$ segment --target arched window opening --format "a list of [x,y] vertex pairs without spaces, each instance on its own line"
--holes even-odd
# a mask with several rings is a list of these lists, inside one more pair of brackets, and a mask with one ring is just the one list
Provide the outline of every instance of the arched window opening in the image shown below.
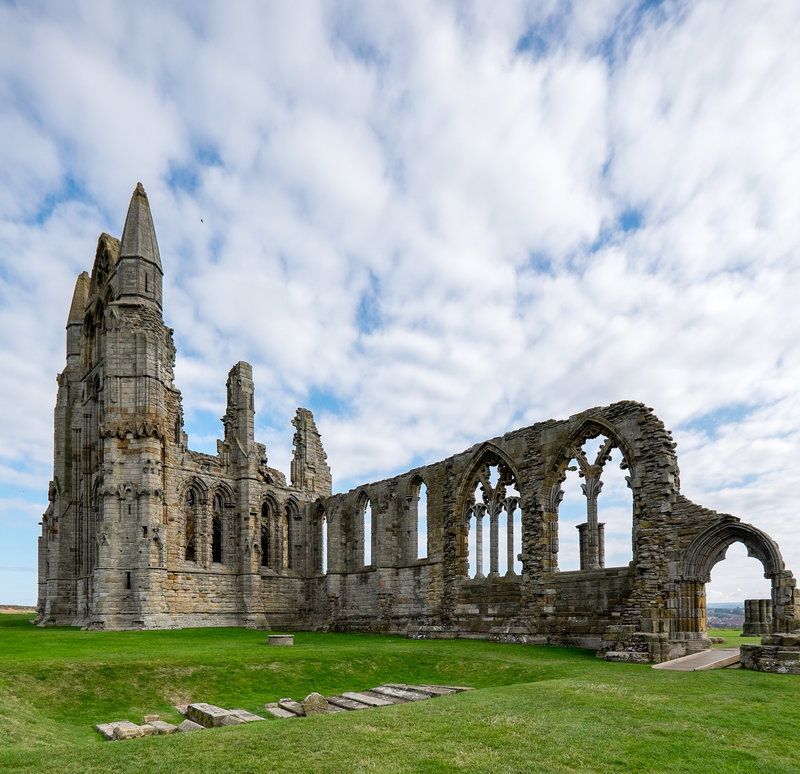
[[213,513],[212,518],[212,562],[217,563],[222,563],[222,548],[223,530],[222,499],[220,493],[215,493],[213,500],[212,509]]
[[421,482],[418,490],[417,501],[417,550],[416,555],[418,559],[425,558],[428,556],[428,532],[427,509],[427,487],[424,482]]
[[367,566],[371,564],[372,556],[372,515],[370,499],[363,492],[360,498],[358,511],[360,518],[360,555],[359,557],[361,566]]
[[266,567],[270,567],[270,525],[271,513],[269,505],[266,501],[262,506],[261,511],[261,516],[259,528],[260,552],[260,565]]
[[316,574],[327,574],[327,547],[328,543],[327,534],[327,516],[324,507],[319,503],[315,513],[313,537],[313,572]]
[[282,567],[285,569],[294,569],[294,552],[292,548],[293,529],[292,526],[294,510],[291,504],[287,503],[284,509],[282,520]]
[[428,554],[427,498],[427,487],[421,477],[417,476],[409,484],[407,503],[408,507],[407,536],[407,555],[411,560],[427,558]]
[[197,518],[198,498],[194,490],[190,488],[186,495],[185,524],[185,533],[184,556],[186,561],[196,561],[196,534]]
[[494,577],[501,575],[515,575],[521,573],[521,563],[518,557],[521,546],[521,523],[520,494],[514,475],[506,464],[491,456],[477,474],[470,487],[471,493],[465,508],[465,522],[467,526],[467,552],[468,576],[473,578]]
[[748,555],[746,546],[740,542],[734,542],[729,546],[725,555],[711,570],[710,582],[705,585],[707,629],[745,629],[744,634],[754,636],[769,635],[772,623],[771,580],[764,578],[764,567],[759,560]]
[[613,440],[601,434],[584,441],[579,448],[573,449],[573,456],[563,471],[564,477],[562,481],[563,497],[558,509],[558,565],[561,570],[592,570],[612,566],[624,566],[630,562],[633,554],[632,497],[623,471],[627,468],[623,455]]

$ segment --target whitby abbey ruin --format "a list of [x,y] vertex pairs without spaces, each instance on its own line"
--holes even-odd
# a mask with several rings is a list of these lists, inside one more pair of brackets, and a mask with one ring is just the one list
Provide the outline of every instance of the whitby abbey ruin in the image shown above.
[[[761,563],[772,588],[772,599],[749,607],[761,611],[765,647],[753,657],[765,668],[800,642],[800,596],[775,542],[758,528],[690,502],[682,495],[674,441],[651,409],[630,400],[590,409],[566,419],[545,421],[478,444],[441,461],[334,496],[329,465],[311,411],[300,408],[294,418],[294,451],[289,476],[268,466],[265,446],[254,439],[254,388],[251,366],[240,361],[228,373],[224,433],[214,456],[190,450],[183,426],[181,395],[174,383],[175,344],[162,316],[162,266],[147,197],[140,183],[132,196],[121,239],[101,234],[91,273],[78,276],[66,325],[66,366],[58,377],[53,478],[39,542],[38,624],[113,629],[237,626],[276,629],[387,632],[416,637],[478,637],[511,642],[575,645],[593,649],[609,660],[660,662],[706,648],[705,587],[712,569],[733,542],[742,542]],[[627,566],[607,567],[597,504],[612,451],[621,458],[632,500],[632,561]],[[586,521],[579,526],[580,570],[559,570],[559,510],[567,469],[578,468],[586,501]],[[800,648],[792,661],[800,672]]]

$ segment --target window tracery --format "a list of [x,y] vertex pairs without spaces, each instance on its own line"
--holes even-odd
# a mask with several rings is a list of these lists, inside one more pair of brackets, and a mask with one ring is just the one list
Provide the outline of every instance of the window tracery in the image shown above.
[[[521,526],[520,495],[514,474],[506,464],[498,459],[489,458],[481,467],[469,486],[470,495],[466,505],[464,517],[468,530],[468,576],[475,578],[496,577],[500,575],[501,563],[500,547],[501,543],[500,535],[502,527],[504,555],[502,561],[507,577],[521,572],[521,565],[517,557],[517,549],[521,542]],[[488,548],[488,574],[486,566],[486,548]]]

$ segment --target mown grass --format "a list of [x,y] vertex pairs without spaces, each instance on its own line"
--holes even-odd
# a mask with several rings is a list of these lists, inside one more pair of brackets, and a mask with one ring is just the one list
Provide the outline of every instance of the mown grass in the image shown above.
[[[414,641],[396,637],[297,633],[294,648],[268,648],[264,632],[229,629],[107,633],[33,628],[24,615],[0,618],[0,770],[48,772],[252,772],[288,770],[314,772],[799,772],[800,678],[731,670],[691,673],[655,671],[645,666],[604,663],[589,652],[574,649],[502,645],[476,641]],[[92,725],[122,718],[140,722],[142,714],[155,712],[174,722],[180,721],[171,704],[191,700],[260,711],[264,703],[288,696],[301,700],[312,689],[326,694],[367,688],[387,681],[449,683],[475,686],[476,691],[419,703],[291,721],[270,720],[246,726],[114,743],[103,742]]]
[[760,643],[761,637],[742,637],[742,629],[731,629],[713,628],[708,630],[709,637],[721,637],[725,639],[725,643],[718,643],[713,645],[714,648],[726,648],[737,647],[742,644],[753,643]]

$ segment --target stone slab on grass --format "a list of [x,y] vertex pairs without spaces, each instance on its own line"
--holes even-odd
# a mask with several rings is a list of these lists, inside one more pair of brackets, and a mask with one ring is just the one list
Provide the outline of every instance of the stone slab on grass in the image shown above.
[[158,720],[149,721],[148,724],[157,730],[158,734],[163,735],[176,733],[178,729],[176,725],[157,719]]
[[229,711],[231,714],[236,716],[248,723],[250,722],[261,721],[266,720],[262,716],[252,713],[244,709],[230,709]]
[[392,701],[387,699],[387,698],[361,692],[354,692],[348,691],[341,694],[342,697],[363,703],[373,707],[389,706],[395,702]]
[[278,703],[279,707],[285,710],[293,713],[298,716],[303,716],[304,712],[303,705],[296,701],[289,698],[281,698]]
[[423,684],[424,685],[408,684],[386,683],[387,687],[409,690],[427,694],[433,697],[452,695],[459,692],[459,689],[452,687],[439,686]]
[[134,723],[126,721],[115,723],[113,734],[113,740],[124,740],[154,735],[158,733],[156,729],[149,725],[138,725]]
[[177,732],[188,732],[200,730],[205,730],[205,726],[199,724],[187,718],[183,721],[177,726]]
[[277,703],[265,704],[265,711],[271,715],[278,718],[295,718],[299,716],[294,713],[277,706]]
[[268,644],[271,646],[294,646],[294,634],[280,634],[278,635],[268,635]]
[[217,726],[214,727],[222,727],[243,725],[247,722],[243,719],[232,713],[228,713],[226,716],[222,717]]
[[328,696],[327,699],[330,704],[341,707],[346,710],[358,710],[370,708],[370,705],[341,696]]
[[372,696],[376,698],[381,699],[392,704],[399,704],[406,703],[407,700],[401,698],[389,696],[385,694],[376,693],[371,688],[370,690],[361,692],[369,696]]
[[230,714],[228,710],[206,703],[194,703],[187,706],[187,718],[207,728],[218,727],[223,725],[222,720]]
[[431,698],[428,694],[406,689],[396,688],[385,685],[372,688],[372,692],[387,696],[399,698],[408,701],[416,701],[425,700]]

